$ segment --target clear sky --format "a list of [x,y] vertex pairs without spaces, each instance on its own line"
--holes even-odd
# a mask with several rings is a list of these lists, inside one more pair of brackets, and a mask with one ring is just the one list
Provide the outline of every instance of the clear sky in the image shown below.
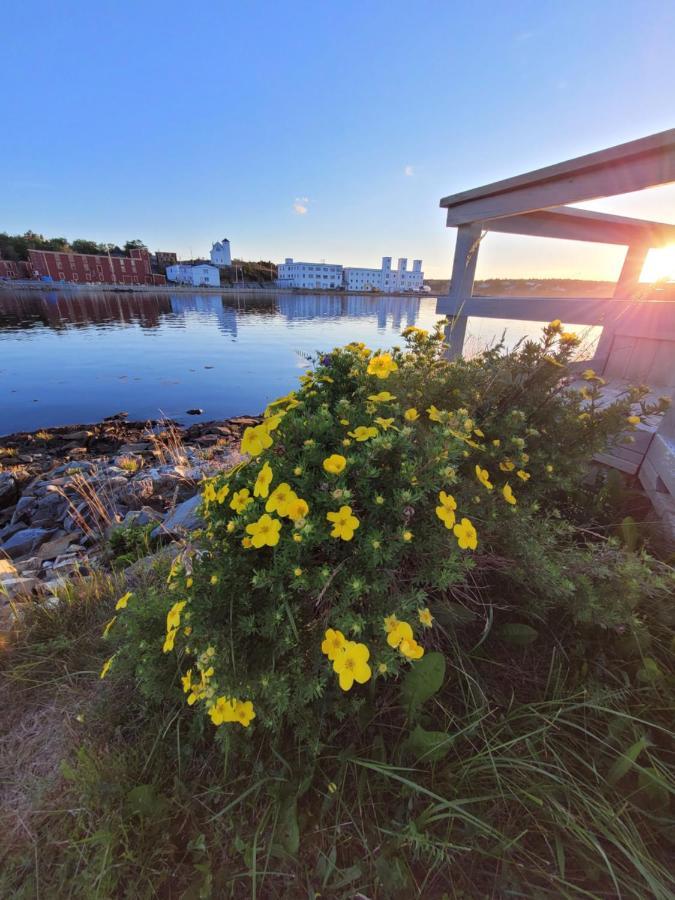
[[[216,238],[229,237],[234,255],[250,259],[291,257],[356,265],[378,265],[381,255],[423,257],[428,277],[447,277],[455,231],[446,229],[438,201],[444,195],[675,126],[675,0],[546,0],[462,2],[379,0],[236,0],[80,2],[33,0],[3,4],[0,40],[0,71],[4,86],[0,132],[0,229],[119,242],[139,237],[153,249],[176,250],[182,255],[205,255]],[[616,249],[491,235],[483,248],[478,276],[549,274],[585,277],[612,277],[620,261]],[[675,187],[602,204],[600,208],[675,221]]]

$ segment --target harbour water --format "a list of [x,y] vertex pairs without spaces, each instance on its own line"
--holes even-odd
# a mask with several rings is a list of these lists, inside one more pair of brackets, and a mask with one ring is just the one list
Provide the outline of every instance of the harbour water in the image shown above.
[[[268,292],[258,295],[109,293],[14,291],[0,289],[0,434],[94,421],[125,410],[134,421],[165,416],[185,422],[257,413],[274,397],[294,388],[311,355],[359,339],[375,349],[400,343],[399,334],[408,324],[430,329],[438,319],[435,298],[426,296],[303,295]],[[537,323],[469,320],[467,347],[483,347],[505,332],[508,345],[541,329]],[[190,408],[204,409],[201,418],[186,415]]]

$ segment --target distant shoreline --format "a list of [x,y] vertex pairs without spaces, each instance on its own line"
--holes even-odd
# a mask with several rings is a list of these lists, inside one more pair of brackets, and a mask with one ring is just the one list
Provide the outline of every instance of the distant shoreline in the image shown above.
[[326,289],[265,287],[261,286],[222,286],[218,287],[182,285],[144,285],[84,284],[68,282],[50,282],[18,280],[0,281],[0,298],[4,289],[13,290],[27,290],[47,292],[58,291],[68,293],[103,293],[196,294],[255,294],[316,295],[390,297],[394,296],[407,298],[418,297],[434,298],[435,294],[424,292],[386,292]]

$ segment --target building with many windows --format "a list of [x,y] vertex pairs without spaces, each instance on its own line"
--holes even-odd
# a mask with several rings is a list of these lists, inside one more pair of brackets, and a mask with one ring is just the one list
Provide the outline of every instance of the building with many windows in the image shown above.
[[183,264],[176,264],[166,268],[166,278],[170,282],[195,286],[220,286],[220,278],[219,269],[214,266],[206,264],[193,265]]
[[343,281],[346,290],[360,291],[399,292],[423,291],[424,277],[421,260],[414,260],[412,270],[408,271],[406,258],[399,258],[397,269],[392,269],[392,257],[383,257],[381,269],[348,267],[344,268]]
[[362,292],[375,291],[385,293],[420,292],[424,291],[424,277],[421,260],[414,260],[412,270],[408,271],[406,258],[399,258],[397,269],[392,269],[392,257],[383,257],[381,269],[348,267],[334,264],[301,262],[288,258],[278,266],[278,283],[280,287],[305,288],[309,289],[326,288],[343,288],[348,291]]
[[129,256],[113,254],[84,254],[80,253],[30,249],[27,254],[31,277],[39,277],[61,282],[123,284],[133,285],[150,284],[165,284],[164,275],[152,273],[149,252],[145,247],[130,249]]
[[284,263],[279,265],[277,278],[279,286],[284,287],[309,288],[338,288],[342,287],[343,266],[339,265],[322,263],[296,262],[291,258],[286,258]]

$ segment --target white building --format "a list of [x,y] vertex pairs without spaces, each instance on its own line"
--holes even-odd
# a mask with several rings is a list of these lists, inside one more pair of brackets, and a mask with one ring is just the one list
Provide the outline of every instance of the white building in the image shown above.
[[185,284],[193,286],[220,286],[219,268],[206,264],[190,265],[181,263],[166,267],[166,277],[168,281],[181,284]]
[[406,258],[399,258],[397,269],[392,269],[392,257],[383,257],[381,269],[346,267],[343,272],[343,282],[346,290],[361,291],[378,291],[386,293],[395,292],[423,291],[424,285],[424,277],[421,260],[414,260],[412,270],[408,271]]
[[212,246],[210,253],[211,262],[218,267],[227,267],[231,266],[231,258],[230,243],[228,239],[224,238],[220,241],[216,241]]
[[290,258],[286,258],[284,263],[278,266],[278,283],[280,287],[311,288],[341,288],[343,283],[343,267],[339,265],[320,263],[297,262]]

